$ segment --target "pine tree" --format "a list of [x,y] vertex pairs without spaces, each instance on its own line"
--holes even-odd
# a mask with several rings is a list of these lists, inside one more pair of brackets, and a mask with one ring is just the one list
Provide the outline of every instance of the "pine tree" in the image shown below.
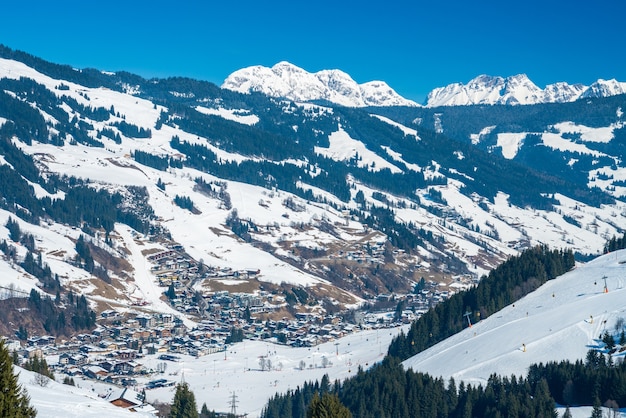
[[203,403],[199,416],[199,418],[215,418],[216,416],[215,412],[209,410],[206,404],[207,403]]
[[324,393],[320,398],[316,393],[307,410],[307,418],[351,418],[352,414],[346,406],[342,404],[337,395],[328,393]]
[[0,416],[5,417],[14,417],[18,418],[25,417],[36,417],[36,410],[30,404],[30,399],[26,392],[18,383],[18,378],[13,372],[13,364],[9,353],[3,342],[0,342]]
[[199,418],[198,410],[196,404],[194,393],[190,390],[187,383],[184,382],[177,385],[173,403],[170,414],[170,418]]
[[592,411],[591,418],[602,418],[603,416],[602,410],[600,405],[600,401],[598,397],[596,397],[594,401],[593,409]]

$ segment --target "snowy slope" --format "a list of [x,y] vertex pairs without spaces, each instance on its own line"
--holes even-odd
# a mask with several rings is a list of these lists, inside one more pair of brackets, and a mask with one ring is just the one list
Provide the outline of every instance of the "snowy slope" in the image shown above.
[[[250,417],[257,417],[271,396],[294,389],[307,381],[319,380],[327,373],[331,381],[337,379],[342,380],[356,374],[359,366],[366,370],[382,359],[392,338],[402,330],[406,331],[406,327],[399,328],[372,330],[359,332],[312,348],[295,348],[258,341],[248,341],[233,345],[226,354],[221,352],[198,358],[183,355],[180,362],[168,362],[164,378],[178,382],[184,378],[194,392],[199,408],[204,402],[211,411],[226,412],[230,410],[229,402],[234,393],[237,397],[237,412],[248,413]],[[147,391],[147,398],[150,403],[156,400],[168,402],[173,398],[173,388],[161,388]],[[261,371],[259,360],[262,355],[272,363],[272,370]],[[147,356],[146,366],[156,368],[156,363],[163,362],[155,356]],[[323,365],[327,360],[329,365],[324,369]]]
[[113,405],[101,397],[99,393],[85,386],[81,387],[70,386],[54,381],[49,381],[46,386],[41,386],[35,379],[35,373],[16,367],[13,371],[19,374],[19,382],[31,398],[30,404],[36,409],[38,417],[55,418],[125,418],[155,417],[151,413],[133,412]]
[[241,69],[236,71],[227,77],[221,87],[244,93],[261,92],[270,96],[286,98],[298,102],[303,102],[321,100],[349,107],[380,106],[418,106],[415,102],[405,99],[399,95],[383,81],[373,81],[362,84],[358,84],[345,72],[338,70],[323,70],[315,73],[311,73],[290,63],[282,61],[270,68],[262,66],[254,66]]
[[[626,250],[621,250],[598,258],[548,282],[540,288],[522,299],[427,350],[405,361],[403,366],[419,371],[467,382],[484,384],[492,372],[504,376],[525,375],[530,364],[552,361],[583,359],[589,349],[600,345],[598,339],[605,330],[614,333],[614,325],[619,318],[626,318]],[[604,278],[609,292],[604,293]],[[623,357],[625,353],[617,353],[615,357]]]

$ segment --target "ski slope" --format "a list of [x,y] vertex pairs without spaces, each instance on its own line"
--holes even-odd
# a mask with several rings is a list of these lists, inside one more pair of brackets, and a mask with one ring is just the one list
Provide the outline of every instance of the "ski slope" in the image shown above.
[[[424,372],[447,379],[451,378],[473,384],[485,384],[491,374],[525,376],[530,365],[552,361],[584,359],[588,350],[595,347],[600,348],[604,345],[600,339],[605,330],[615,335],[620,333],[614,329],[618,318],[626,318],[626,249],[602,256],[567,273],[547,283],[522,299],[455,335],[405,361],[403,365],[416,371]],[[624,357],[626,352],[614,354],[614,361]],[[605,277],[607,288],[605,292]]]

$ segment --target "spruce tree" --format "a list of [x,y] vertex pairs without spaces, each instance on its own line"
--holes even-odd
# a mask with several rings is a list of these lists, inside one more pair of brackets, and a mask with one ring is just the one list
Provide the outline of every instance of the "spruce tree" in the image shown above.
[[342,404],[337,395],[328,393],[324,393],[320,398],[316,393],[307,410],[307,418],[352,418],[352,415],[350,411],[346,406]]
[[13,362],[4,342],[0,341],[0,416],[5,417],[14,417],[18,418],[27,417],[36,417],[36,410],[30,404],[30,399],[26,392],[18,383],[18,379],[13,370]]
[[567,406],[563,416],[563,418],[572,418],[572,416],[569,406]]
[[195,396],[189,388],[187,383],[184,382],[177,385],[173,403],[170,414],[170,418],[199,418],[198,410],[196,405]]
[[593,407],[592,411],[591,418],[602,418],[603,416],[601,405],[599,398],[596,396]]

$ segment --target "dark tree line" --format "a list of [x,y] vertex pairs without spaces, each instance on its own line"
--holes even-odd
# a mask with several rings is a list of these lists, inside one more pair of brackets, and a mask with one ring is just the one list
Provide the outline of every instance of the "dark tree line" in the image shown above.
[[156,169],[161,171],[165,171],[170,165],[170,157],[156,155],[146,152],[140,150],[136,150],[133,154],[133,158],[139,163]]
[[43,262],[40,253],[36,256],[30,251],[28,251],[24,259],[20,265],[24,270],[38,279],[43,284],[43,288],[48,291],[53,293],[61,290],[61,285],[57,274],[53,274],[48,264]]
[[360,369],[356,375],[342,382],[336,381],[331,385],[326,375],[320,382],[306,383],[302,386],[271,398],[261,414],[262,418],[305,417],[316,396],[330,393],[336,396],[341,403],[347,407],[353,416],[365,418],[386,417],[438,418],[451,417],[556,417],[555,403],[568,406],[594,406],[594,416],[602,416],[600,406],[605,405],[615,410],[621,405],[626,405],[626,362],[621,361],[614,363],[611,357],[590,349],[585,360],[553,362],[531,365],[526,377],[505,377],[492,374],[485,385],[457,384],[452,378],[448,381],[408,369],[404,369],[397,359],[388,356],[366,372]]
[[123,121],[113,123],[112,125],[118,128],[122,134],[130,138],[151,138],[152,134],[150,129],[148,129],[134,125],[122,120]]
[[93,244],[86,241],[85,236],[81,234],[77,240],[75,245],[75,249],[77,253],[76,260],[76,264],[88,272],[101,279],[107,283],[111,284],[111,279],[108,274],[107,269],[102,266],[96,264],[92,255],[92,248]]
[[176,195],[174,198],[174,203],[178,206],[184,209],[188,210],[192,212],[194,211],[194,205],[192,199],[187,196],[182,196]]
[[556,417],[555,403],[549,392],[545,379],[533,383],[528,379],[513,376],[509,378],[492,375],[485,386],[479,385],[475,386],[462,383],[458,384],[452,379],[446,383],[440,378],[434,378],[427,374],[406,370],[394,358],[386,357],[383,362],[374,366],[366,372],[359,370],[357,375],[341,383],[337,381],[331,385],[326,375],[321,382],[308,383],[284,394],[278,394],[271,398],[261,415],[262,418],[304,418],[315,397],[329,393],[335,395],[353,416],[361,418],[409,418],[434,417],[439,418],[492,417],[505,416],[523,418]]
[[620,361],[614,363],[611,357],[607,357],[602,353],[591,349],[584,360],[578,360],[573,363],[569,361],[553,362],[531,366],[528,373],[528,379],[533,382],[539,379],[545,379],[556,402],[563,405],[577,406],[582,405],[591,406],[600,401],[602,405],[611,400],[621,406],[626,406],[626,362]]
[[604,253],[607,253],[626,248],[626,234],[625,234],[621,237],[612,237],[607,243],[604,248]]

